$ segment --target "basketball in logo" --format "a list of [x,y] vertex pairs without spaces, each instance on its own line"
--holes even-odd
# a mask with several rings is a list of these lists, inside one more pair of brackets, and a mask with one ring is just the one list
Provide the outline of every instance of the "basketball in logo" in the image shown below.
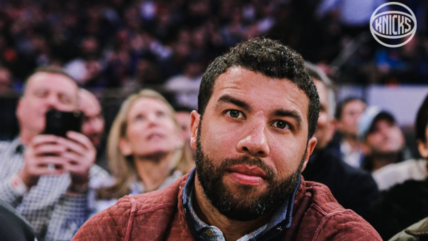
[[415,16],[411,9],[405,5],[401,3],[395,2],[390,2],[381,5],[375,10],[371,16],[370,23],[370,29],[371,33],[376,41],[385,46],[393,48],[400,47],[408,43],[414,36],[416,32],[417,25],[417,21]]

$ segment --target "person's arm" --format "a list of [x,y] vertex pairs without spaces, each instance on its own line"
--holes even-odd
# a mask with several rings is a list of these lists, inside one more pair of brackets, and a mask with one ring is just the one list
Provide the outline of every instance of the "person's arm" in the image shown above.
[[0,184],[0,194],[1,200],[2,200],[6,202],[13,207],[16,208],[19,203],[20,203],[22,199],[24,194],[28,191],[27,187],[21,179],[18,174],[14,174],[12,177],[1,183]]
[[65,159],[64,169],[70,173],[71,183],[66,193],[62,195],[56,204],[49,220],[47,231],[45,237],[46,240],[70,240],[83,223],[87,220],[93,211],[93,204],[95,201],[95,191],[89,188],[90,170],[95,161],[96,153],[95,149],[89,139],[81,133],[73,132],[67,132],[67,139],[63,138],[58,139],[58,143],[65,148],[66,152],[62,153],[62,158]]
[[94,241],[117,240],[125,240],[129,239],[126,232],[132,230],[132,223],[128,223],[136,213],[135,207],[131,203],[129,196],[124,196],[118,203],[107,209],[97,214],[91,218],[81,227],[73,238],[72,241],[88,241],[86,240]]
[[45,240],[70,240],[77,231],[83,224],[86,221],[90,214],[90,207],[88,205],[91,193],[90,191],[87,193],[82,194],[72,193],[68,192],[61,197],[58,202],[55,206],[52,214],[49,221],[47,231],[45,236]]
[[[48,240],[70,240],[84,223],[86,221],[97,212],[96,187],[90,185],[87,192],[79,193],[77,191],[69,190],[66,194],[61,197],[52,214],[48,227],[47,233],[45,237]],[[100,182],[104,182],[105,180],[109,180],[109,175],[105,170],[95,165],[90,168],[90,180],[95,183]]]

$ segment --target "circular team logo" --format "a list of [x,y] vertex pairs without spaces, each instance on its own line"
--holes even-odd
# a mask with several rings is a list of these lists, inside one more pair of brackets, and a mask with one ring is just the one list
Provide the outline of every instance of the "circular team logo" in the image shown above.
[[[416,32],[417,25],[417,21],[415,15],[410,8],[405,5],[401,3],[395,2],[390,2],[381,5],[372,13],[370,21],[370,30],[372,35],[377,42],[387,47],[395,48],[400,47],[408,43],[414,36]],[[389,10],[389,8],[394,8],[394,10]],[[386,10],[388,11],[381,11]]]

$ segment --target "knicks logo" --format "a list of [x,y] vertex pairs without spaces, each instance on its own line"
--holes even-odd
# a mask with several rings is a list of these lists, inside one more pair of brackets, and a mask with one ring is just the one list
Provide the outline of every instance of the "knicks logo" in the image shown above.
[[[401,3],[395,2],[391,2],[380,5],[374,12],[371,17],[370,22],[370,30],[372,34],[376,41],[385,46],[393,48],[402,46],[408,43],[414,36],[416,32],[417,25],[417,21],[415,16],[411,9],[405,5]],[[389,8],[394,8],[394,10],[389,10]]]

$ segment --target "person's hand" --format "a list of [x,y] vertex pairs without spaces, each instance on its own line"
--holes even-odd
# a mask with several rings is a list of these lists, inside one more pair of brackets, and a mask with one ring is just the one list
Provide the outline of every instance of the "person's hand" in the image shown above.
[[96,152],[95,148],[89,139],[84,135],[80,133],[69,131],[67,134],[67,139],[61,138],[61,144],[64,145],[67,151],[63,155],[67,163],[65,167],[67,171],[69,171],[71,177],[72,185],[80,186],[88,184],[89,178],[89,171],[92,165],[94,164],[96,156]]
[[29,188],[38,183],[39,177],[43,175],[56,174],[63,174],[66,170],[66,160],[63,155],[66,153],[66,146],[60,144],[62,138],[52,135],[39,135],[34,137],[28,145],[24,154],[24,166],[18,174],[21,179],[25,184]]

